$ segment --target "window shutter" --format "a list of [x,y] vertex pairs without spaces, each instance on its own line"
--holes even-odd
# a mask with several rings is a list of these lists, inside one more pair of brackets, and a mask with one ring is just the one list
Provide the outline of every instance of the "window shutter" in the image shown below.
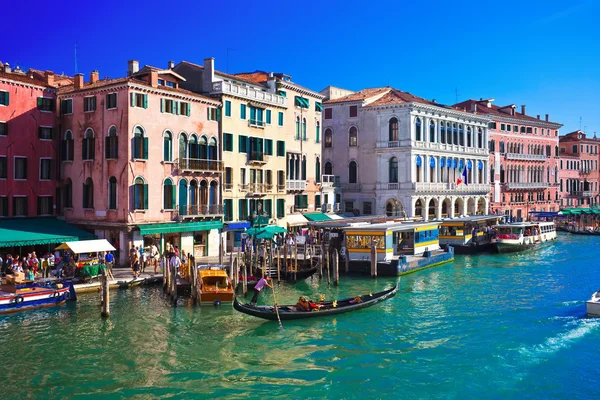
[[179,101],[174,101],[173,103],[174,105],[173,110],[175,115],[179,115],[180,113],[179,107],[180,103]]
[[10,102],[9,101],[9,92],[5,92],[5,105],[8,106]]
[[216,120],[219,121],[221,120],[221,108],[217,108],[216,111]]
[[105,159],[107,159],[111,158],[111,137],[105,137]]
[[172,194],[171,201],[171,209],[175,209],[176,207],[176,187],[175,185],[171,185]]
[[68,140],[68,141],[69,159],[71,162],[74,158],[74,140]]
[[[41,138],[42,136],[42,127],[38,127],[38,138]],[[38,99],[39,101],[39,98]]]
[[238,204],[238,220],[243,220],[243,211],[242,213],[243,208],[243,204],[245,200],[241,199],[239,199]]
[[144,203],[143,205],[143,209],[146,210],[148,209],[148,196],[149,198],[148,184],[144,184],[143,187],[143,199]]
[[130,93],[130,99],[131,107],[135,107],[135,93]]
[[160,112],[163,113],[164,113],[165,105],[165,100],[161,98],[160,107]]
[[53,160],[49,160],[48,162],[49,174],[49,178],[52,179],[53,179]]
[[82,203],[82,207],[84,208],[88,208],[88,194],[87,185],[85,184],[83,184],[83,190]]
[[140,146],[139,137],[135,136],[133,139],[133,158],[136,159],[140,158],[139,150]]
[[37,214],[38,216],[42,214],[42,198],[38,196],[37,199]]
[[148,139],[149,138],[145,137],[143,139],[143,156],[142,158],[147,160],[148,158]]
[[95,138],[90,138],[91,144],[90,148],[91,152],[91,157],[90,157],[93,161],[95,158]]
[[118,157],[118,136],[114,136],[112,140],[113,154],[115,159],[119,158]]
[[186,114],[189,118],[191,111],[191,103],[187,103],[187,107]]
[[147,94],[144,94],[143,97],[143,108],[146,109],[147,109]]
[[37,106],[38,108],[42,107],[43,102],[43,98],[42,97],[38,97],[37,100]]

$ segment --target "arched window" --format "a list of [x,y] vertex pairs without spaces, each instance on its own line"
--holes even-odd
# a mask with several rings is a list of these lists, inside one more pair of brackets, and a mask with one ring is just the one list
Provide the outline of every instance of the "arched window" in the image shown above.
[[212,137],[211,137],[209,141],[208,148],[208,159],[211,160],[216,160],[218,159],[217,142],[216,138]]
[[108,185],[108,209],[111,210],[116,210],[117,208],[117,181],[116,177],[112,176],[109,178]]
[[[188,141],[188,153],[186,158],[193,159],[199,159],[201,156],[200,147],[197,136],[195,134],[191,134]],[[204,150],[206,147],[206,138],[204,138]],[[200,140],[202,141],[202,137]]]
[[192,135],[188,146],[189,158],[203,159],[204,160],[208,158],[208,144],[206,136],[201,136],[198,142],[194,142],[194,144],[197,143],[194,147],[191,141],[197,138],[193,135]]
[[187,181],[184,179],[180,179],[179,184],[179,192],[178,211],[179,215],[187,215]]
[[327,175],[333,175],[333,167],[332,163],[328,161],[328,162],[325,163],[324,170],[324,174]]
[[[188,213],[186,214],[193,215],[197,215],[201,214],[200,210],[198,206],[198,183],[196,179],[191,179],[188,189]],[[206,198],[206,186],[207,184],[205,180],[202,180],[202,184],[204,193],[201,194],[202,197]],[[202,199],[199,204],[207,204]]]
[[389,201],[386,205],[386,216],[393,216],[394,211],[394,207],[392,203],[390,202]]
[[316,122],[315,133],[315,141],[316,143],[320,143],[320,122],[318,121]]
[[421,137],[421,122],[420,118],[417,117],[415,121],[415,140],[418,141],[422,140]]
[[82,207],[85,209],[93,209],[94,207],[94,197],[93,182],[91,178],[87,178],[83,185]]
[[419,156],[418,155],[415,159],[416,167],[416,182],[421,182],[423,181],[422,172],[422,158]]
[[473,147],[471,131],[471,128],[469,127],[467,127],[467,129],[466,133],[467,137],[466,146],[469,147]]
[[187,136],[186,134],[182,132],[179,137],[179,155],[180,163],[181,163],[183,159],[187,158],[188,151],[188,141]]
[[176,208],[175,201],[176,195],[175,190],[175,186],[170,178],[166,178],[163,183],[163,209],[167,210],[171,210]]
[[94,160],[95,154],[95,146],[94,131],[89,127],[85,132],[83,141],[82,142],[82,160]]
[[446,127],[447,143],[449,144],[453,144],[453,137],[452,130],[450,122],[448,122],[446,123]]
[[389,120],[389,141],[398,141],[398,119],[394,117]]
[[349,183],[357,183],[357,164],[355,161],[351,161],[349,164]]
[[453,143],[458,145],[459,143],[461,144],[463,144],[459,142],[457,124],[455,123],[454,122],[452,126],[453,136]]
[[296,132],[295,139],[298,140],[300,139],[300,117],[296,117]]
[[307,163],[306,156],[304,156],[302,157],[301,166],[301,180],[305,181],[307,176]]
[[168,162],[172,161],[172,134],[170,131],[166,131],[163,135],[163,155],[164,161]]
[[332,130],[328,128],[328,129],[325,130],[324,137],[324,147],[327,148],[331,148],[332,146]]
[[316,157],[315,166],[315,178],[317,183],[320,183],[321,181],[321,168],[320,161],[319,157]]
[[134,210],[144,210],[148,209],[148,186],[142,177],[137,177],[134,182]]
[[307,139],[307,129],[306,118],[304,118],[302,122],[302,140],[306,141]]
[[73,190],[72,189],[72,182],[70,178],[69,177],[66,181],[64,189],[64,207],[67,208],[73,208],[72,197]]
[[464,146],[465,142],[464,144],[463,125],[461,124],[459,124],[458,134],[459,138],[458,144],[459,142],[460,146]]
[[[218,202],[218,182],[214,180],[210,182],[209,189],[209,194],[208,203],[211,207],[212,206],[216,205]],[[214,214],[217,213],[212,210],[209,210],[210,214]]]
[[349,131],[349,146],[352,147],[356,147],[357,145],[357,128],[355,127],[351,127]]
[[118,140],[117,129],[115,126],[111,126],[108,131],[108,135],[105,139],[105,159],[118,159]]
[[67,130],[64,135],[62,143],[61,150],[62,161],[73,161],[74,157],[73,158],[74,150],[74,142],[72,132],[69,130]]
[[443,144],[447,143],[446,142],[446,131],[444,122],[440,122],[440,142]]
[[396,157],[392,157],[389,162],[389,182],[392,183],[398,183],[398,160]]
[[133,147],[133,159],[141,159],[148,160],[148,139],[149,138],[145,137],[144,131],[141,127],[137,126],[134,130]]
[[436,142],[435,125],[434,121],[432,119],[430,122],[430,142],[434,143]]

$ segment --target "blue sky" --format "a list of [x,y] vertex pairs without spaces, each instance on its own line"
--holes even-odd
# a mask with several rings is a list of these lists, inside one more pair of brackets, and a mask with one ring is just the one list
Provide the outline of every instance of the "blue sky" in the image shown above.
[[77,42],[78,70],[87,76],[91,70],[98,69],[101,76],[119,77],[126,73],[127,59],[138,59],[140,63],[166,67],[168,60],[201,62],[206,57],[215,57],[217,69],[234,73],[259,69],[290,74],[294,81],[317,91],[330,84],[353,90],[387,85],[447,104],[455,103],[457,89],[459,101],[471,98],[496,98],[496,104],[526,104],[528,115],[550,114],[550,119],[565,125],[561,132],[566,133],[583,127],[590,136],[597,131],[600,138],[600,36],[596,21],[600,13],[600,0],[545,0],[501,2],[391,1],[331,1],[312,3],[301,2],[181,1],[172,3],[153,0],[133,3],[111,0],[100,2],[66,2],[59,5],[33,0],[26,2],[11,2],[12,17],[3,20],[3,30],[7,35],[0,45],[0,60],[11,64],[73,74],[75,67],[73,52]]

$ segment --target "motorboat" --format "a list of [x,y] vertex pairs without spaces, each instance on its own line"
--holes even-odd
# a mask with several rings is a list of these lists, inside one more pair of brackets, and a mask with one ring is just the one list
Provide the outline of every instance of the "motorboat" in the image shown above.
[[494,232],[491,241],[496,247],[496,250],[500,253],[506,253],[522,251],[544,243],[556,240],[558,238],[554,222],[521,222],[515,223],[496,225],[493,230]]

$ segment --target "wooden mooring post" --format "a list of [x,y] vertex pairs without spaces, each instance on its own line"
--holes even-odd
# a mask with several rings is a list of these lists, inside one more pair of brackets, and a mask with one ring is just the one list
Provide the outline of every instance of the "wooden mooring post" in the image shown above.
[[327,280],[329,286],[330,284],[330,261],[329,246],[326,246],[325,249],[326,268],[327,272]]
[[107,318],[110,314],[110,305],[109,286],[109,282],[108,275],[106,269],[104,269],[102,275],[102,307],[101,316]]
[[163,271],[163,289],[165,293],[169,293],[170,287],[169,279],[170,277],[170,267],[168,263],[168,262],[164,264]]
[[243,275],[242,279],[243,279],[242,283],[242,287],[243,295],[246,296],[247,292],[247,270],[248,266],[246,262],[244,261],[243,271]]
[[320,253],[319,258],[320,256],[319,269],[319,279],[322,279],[323,277],[323,270],[325,259],[325,248],[323,244],[321,244],[320,247]]
[[173,266],[170,271],[171,275],[170,277],[171,289],[170,296],[171,300],[175,305],[177,301],[177,289],[178,291],[177,284],[177,268]]
[[347,242],[347,237],[345,234],[344,246],[345,244],[345,251],[344,255],[345,259],[345,273],[348,274],[349,272],[349,254]]
[[371,276],[374,278],[378,277],[377,276],[377,254],[375,245],[373,244],[371,247]]
[[295,242],[294,247],[294,281],[298,280],[297,279],[298,267],[298,253],[297,242]]
[[196,284],[196,269],[194,268],[190,270],[190,287],[192,302],[192,304],[196,304],[197,298],[196,287],[195,282]]
[[335,286],[339,285],[339,254],[337,249],[334,249],[333,257],[333,270],[334,278],[333,276]]
[[281,246],[278,246],[277,249],[277,276],[278,284],[281,280]]

